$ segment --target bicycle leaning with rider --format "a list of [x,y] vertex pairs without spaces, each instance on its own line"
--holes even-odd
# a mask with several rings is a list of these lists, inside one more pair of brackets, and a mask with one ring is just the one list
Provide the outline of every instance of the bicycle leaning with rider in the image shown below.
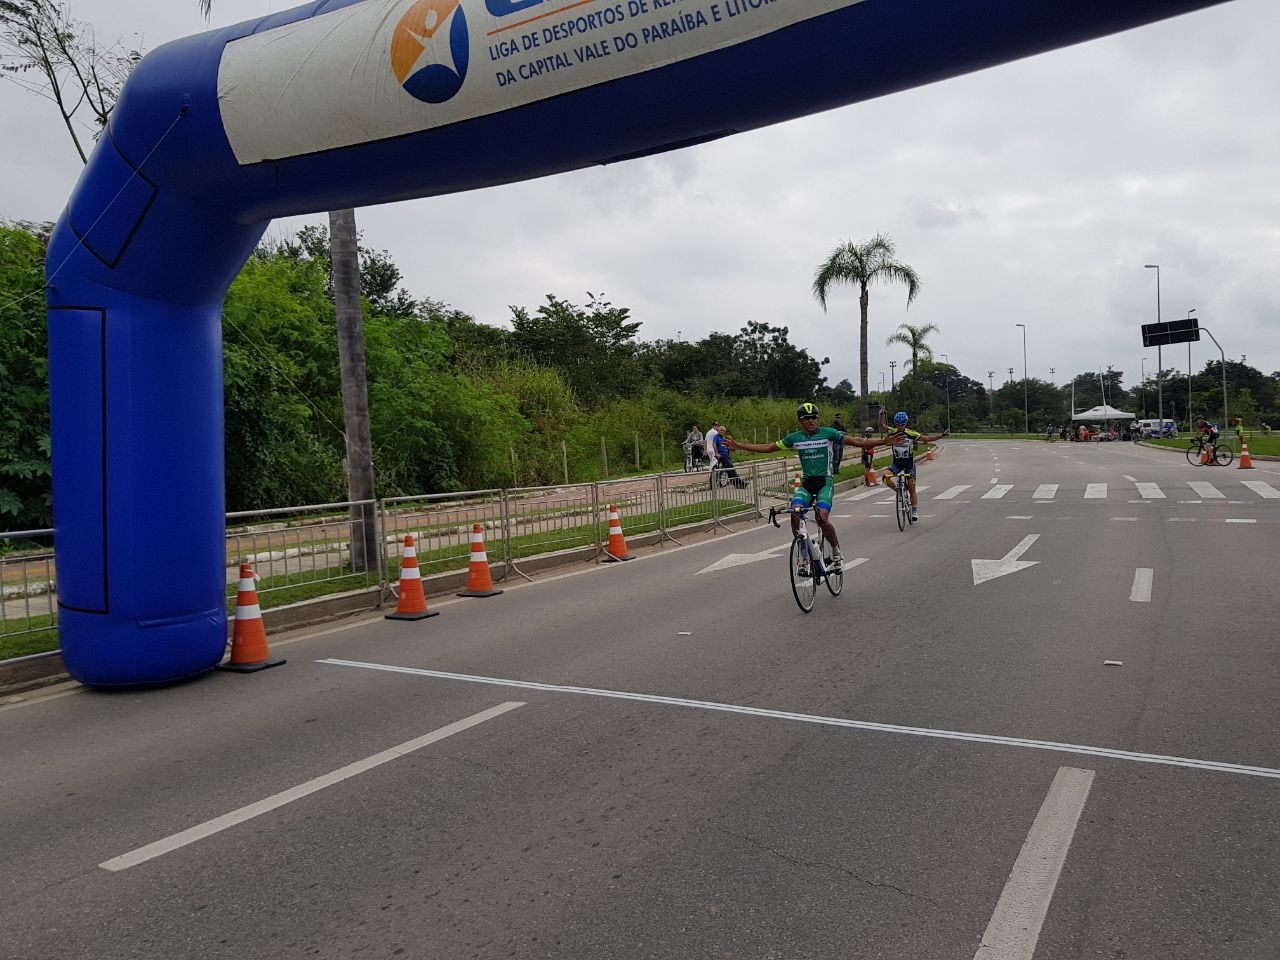
[[[949,435],[949,430],[933,435],[926,435],[907,427],[909,418],[906,412],[900,411],[894,415],[893,424],[899,438],[885,441],[891,446],[893,460],[884,475],[884,483],[898,493],[899,476],[905,479],[910,495],[910,523],[915,523],[918,519],[918,497],[916,487],[916,466],[914,460],[914,447],[917,442],[935,442]],[[881,414],[881,430],[888,430],[883,420],[884,414],[882,409]]]
[[[817,522],[832,549],[834,567],[839,571],[843,561],[836,532],[829,519],[835,484],[833,467],[835,444],[865,448],[895,442],[898,436],[878,440],[860,437],[831,428],[818,426],[818,407],[810,402],[804,402],[797,409],[799,429],[770,444],[754,444],[725,440],[730,449],[761,453],[790,449],[795,450],[800,459],[801,471],[801,486],[792,495],[791,508],[813,508]],[[799,513],[791,512],[791,527],[793,536],[799,532],[800,518]]]

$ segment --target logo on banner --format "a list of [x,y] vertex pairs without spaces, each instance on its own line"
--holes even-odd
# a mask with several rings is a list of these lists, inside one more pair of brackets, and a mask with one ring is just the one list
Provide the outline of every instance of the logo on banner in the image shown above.
[[405,91],[420,101],[437,104],[447,102],[459,92],[466,75],[469,57],[469,40],[466,19],[460,0],[417,0],[401,19],[395,30],[391,46],[391,66]]

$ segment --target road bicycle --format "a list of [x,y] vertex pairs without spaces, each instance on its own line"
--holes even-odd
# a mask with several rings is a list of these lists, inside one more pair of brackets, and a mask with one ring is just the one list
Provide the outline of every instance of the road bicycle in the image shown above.
[[1213,444],[1208,443],[1203,437],[1197,437],[1191,443],[1186,452],[1187,461],[1193,465],[1202,465],[1204,452],[1209,450],[1210,458],[1208,462],[1226,466],[1230,464],[1234,456],[1234,450],[1224,441],[1219,441]]
[[834,550],[820,530],[816,537],[810,537],[807,524],[808,507],[793,506],[783,510],[771,507],[769,513],[769,520],[776,527],[780,528],[779,515],[796,514],[799,518],[798,528],[789,551],[789,576],[793,594],[800,609],[807,613],[812,610],[819,582],[824,582],[832,596],[839,596],[843,587],[843,570],[833,563]]
[[900,531],[905,531],[906,527],[912,523],[910,493],[907,473],[903,472],[896,475],[895,510],[898,524]]

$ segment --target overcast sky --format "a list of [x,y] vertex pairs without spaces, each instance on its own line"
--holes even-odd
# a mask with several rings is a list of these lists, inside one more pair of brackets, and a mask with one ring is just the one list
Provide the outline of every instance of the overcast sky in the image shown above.
[[[1143,352],[1138,325],[1156,319],[1156,275],[1143,264],[1159,263],[1163,319],[1182,317],[1193,307],[1228,352],[1269,373],[1280,368],[1280,2],[1233,0],[1225,5],[1083,45],[664,156],[487,190],[360,210],[357,217],[367,245],[391,251],[412,294],[444,301],[488,324],[507,324],[510,304],[535,307],[548,292],[582,304],[589,290],[630,308],[645,340],[737,330],[752,319],[790,327],[793,341],[830,361],[828,381],[858,378],[857,293],[838,291],[825,315],[810,293],[814,270],[837,242],[888,233],[923,280],[920,296],[908,312],[901,287],[872,288],[870,386],[907,352],[883,344],[901,321],[938,324],[935,348],[970,377],[1023,375],[1022,321],[1030,375],[1065,383],[1072,373],[1113,365],[1136,384]],[[50,104],[0,82],[0,217],[55,220],[80,173],[78,159]],[[95,25],[100,39],[155,45],[207,28],[191,0],[73,0],[74,13]],[[215,0],[214,26],[290,7],[284,0]],[[1185,370],[1186,350],[1165,350],[1165,366]],[[1214,348],[1207,340],[1194,346],[1193,365],[1198,370]],[[288,230],[317,217],[277,223],[271,231]]]

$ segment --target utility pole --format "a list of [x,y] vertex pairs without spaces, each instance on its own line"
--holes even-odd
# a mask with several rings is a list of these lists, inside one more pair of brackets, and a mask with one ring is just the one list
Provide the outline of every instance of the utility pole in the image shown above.
[[[1162,392],[1162,348],[1158,344],[1157,367],[1158,409],[1159,423],[1157,436],[1164,436],[1164,426]],[[1160,267],[1156,264],[1146,264],[1143,268],[1156,270],[1157,280],[1157,322],[1161,323],[1160,286]]]
[[989,400],[989,422],[994,419],[993,406],[993,399],[994,389],[993,384],[994,370],[989,370],[988,374],[989,378],[989,390],[988,394]]

